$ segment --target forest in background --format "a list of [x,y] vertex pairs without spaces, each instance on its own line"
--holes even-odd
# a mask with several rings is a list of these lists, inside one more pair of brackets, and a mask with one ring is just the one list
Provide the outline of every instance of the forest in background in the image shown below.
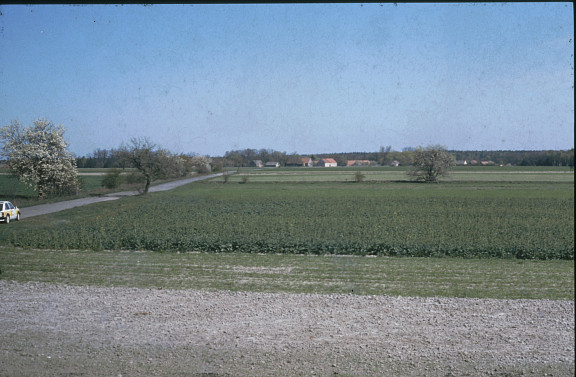
[[[254,160],[259,160],[263,163],[270,162],[277,162],[282,166],[302,166],[301,158],[310,158],[315,161],[325,158],[334,158],[339,166],[347,166],[348,161],[369,161],[372,166],[388,166],[394,162],[402,166],[412,165],[415,148],[405,148],[401,151],[395,151],[388,147],[382,147],[378,152],[349,152],[306,154],[280,152],[272,149],[247,149],[227,151],[223,156],[212,156],[212,164],[215,171],[222,167],[245,167],[252,166]],[[524,166],[574,166],[574,149],[566,150],[514,151],[507,150],[493,151],[466,151],[448,150],[461,165],[465,160],[467,165],[501,165]],[[92,153],[76,159],[78,168],[107,168],[118,167],[118,150],[112,149],[97,149]],[[191,152],[190,156],[195,156]]]

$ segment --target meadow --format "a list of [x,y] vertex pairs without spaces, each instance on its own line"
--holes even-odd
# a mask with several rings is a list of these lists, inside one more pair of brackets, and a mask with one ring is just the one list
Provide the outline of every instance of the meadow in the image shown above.
[[[242,169],[225,183],[222,178],[191,184],[172,191],[80,208],[27,220],[0,231],[0,242],[18,247],[54,249],[181,251],[306,254],[361,255],[427,257],[487,257],[529,259],[555,259],[574,260],[574,207],[573,174],[565,171],[516,169],[475,171],[471,169],[455,171],[451,179],[439,184],[420,184],[398,179],[399,170],[385,169],[363,169],[366,179],[362,182],[354,182],[355,169]],[[471,173],[478,176],[474,181],[467,178]]]

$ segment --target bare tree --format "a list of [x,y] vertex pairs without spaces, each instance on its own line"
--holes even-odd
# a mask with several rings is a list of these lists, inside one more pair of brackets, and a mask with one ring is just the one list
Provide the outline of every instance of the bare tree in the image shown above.
[[136,168],[143,178],[144,184],[143,194],[147,194],[150,186],[153,181],[166,176],[166,168],[168,156],[168,152],[160,148],[155,144],[151,142],[148,138],[131,138],[129,145],[122,145],[119,150],[120,160],[130,166]]
[[153,143],[147,138],[132,138],[129,145],[122,145],[118,151],[119,157],[119,162],[131,167],[136,168],[144,183],[143,194],[147,194],[150,186],[152,182],[158,179],[177,178],[186,176],[193,172],[204,173],[210,172],[212,160],[208,157],[202,156],[189,156],[181,154],[174,154],[160,147]]
[[406,173],[415,180],[430,183],[434,183],[438,182],[440,177],[444,177],[448,175],[450,168],[455,165],[454,157],[450,154],[441,146],[431,146],[424,148],[419,148],[414,151],[414,155],[412,163],[412,169]]
[[65,129],[62,125],[56,126],[50,121],[45,119],[37,119],[30,128],[21,126],[18,121],[13,121],[10,125],[0,128],[0,141],[4,145],[0,152],[0,157],[5,159],[12,174],[16,176],[27,185],[38,192],[38,198],[42,199],[54,194],[76,194],[79,189],[79,183],[75,157],[67,150],[68,144],[64,138]]

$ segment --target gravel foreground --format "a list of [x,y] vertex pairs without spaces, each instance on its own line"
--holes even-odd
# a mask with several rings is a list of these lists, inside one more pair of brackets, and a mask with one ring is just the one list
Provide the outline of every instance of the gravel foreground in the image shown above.
[[263,293],[88,287],[0,281],[0,376],[367,376],[574,376],[574,301],[469,299]]

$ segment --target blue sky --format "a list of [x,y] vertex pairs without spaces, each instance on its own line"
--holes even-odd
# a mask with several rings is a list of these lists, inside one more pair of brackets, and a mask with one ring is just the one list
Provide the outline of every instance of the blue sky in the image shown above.
[[98,148],[115,148],[135,137],[147,137],[157,144],[175,152],[207,154],[215,157],[233,149],[264,148],[304,154],[337,152],[376,151],[389,144],[395,149],[436,144],[459,150],[501,150],[568,149],[574,147],[574,24],[572,3],[369,4],[256,4],[234,5],[32,5],[0,5],[0,126],[17,119],[26,126],[39,116],[65,126],[71,152],[84,156]]

